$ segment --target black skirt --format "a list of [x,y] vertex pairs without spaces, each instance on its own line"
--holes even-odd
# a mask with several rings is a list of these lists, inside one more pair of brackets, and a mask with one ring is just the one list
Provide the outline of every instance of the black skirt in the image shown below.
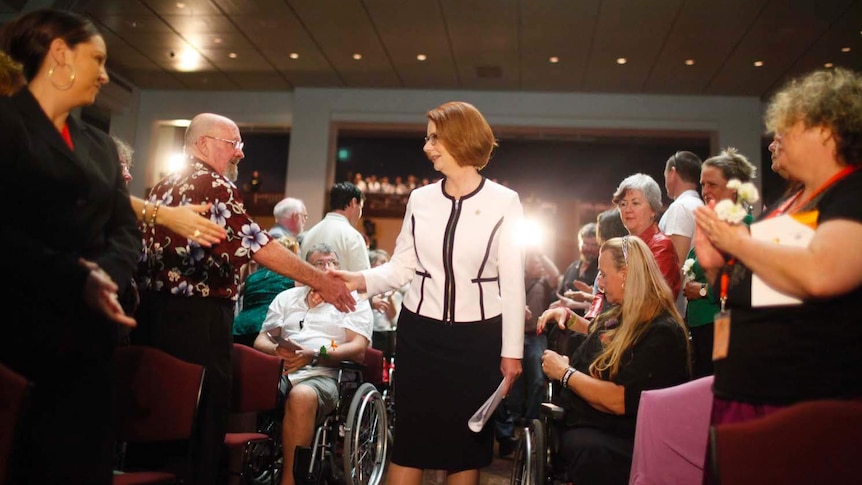
[[489,422],[481,432],[475,433],[468,428],[468,420],[493,392],[503,379],[500,369],[502,338],[502,318],[498,316],[488,320],[448,325],[436,320],[423,317],[402,308],[397,327],[398,349],[394,381],[395,391],[395,423],[392,462],[405,467],[446,470],[451,473],[488,466],[493,460],[493,421]]

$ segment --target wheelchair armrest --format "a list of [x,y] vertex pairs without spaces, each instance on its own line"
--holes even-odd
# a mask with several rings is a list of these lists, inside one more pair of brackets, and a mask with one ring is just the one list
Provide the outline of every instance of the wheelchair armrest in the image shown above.
[[565,410],[561,407],[555,404],[547,402],[541,403],[540,414],[546,416],[550,418],[554,421],[561,421],[565,414]]
[[366,366],[363,364],[352,361],[345,361],[340,361],[340,368],[346,370],[358,371],[362,371]]

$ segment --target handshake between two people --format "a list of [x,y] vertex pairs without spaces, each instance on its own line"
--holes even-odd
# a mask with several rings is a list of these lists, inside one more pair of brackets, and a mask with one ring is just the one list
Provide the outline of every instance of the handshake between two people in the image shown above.
[[330,268],[325,271],[325,277],[321,279],[321,284],[313,289],[322,300],[332,304],[339,310],[343,312],[351,312],[355,310],[356,301],[350,292],[355,291],[360,293],[364,293],[366,289],[366,284],[364,276],[361,273]]

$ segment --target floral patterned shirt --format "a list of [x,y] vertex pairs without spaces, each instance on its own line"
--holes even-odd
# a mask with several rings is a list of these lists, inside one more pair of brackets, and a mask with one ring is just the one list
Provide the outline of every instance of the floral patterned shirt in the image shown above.
[[176,295],[218,298],[237,300],[240,276],[255,253],[270,241],[270,236],[255,223],[245,211],[240,192],[232,182],[201,160],[192,157],[183,169],[164,178],[151,190],[148,200],[147,219],[153,213],[156,202],[172,206],[203,203],[213,203],[208,218],[223,227],[227,234],[226,239],[208,249],[159,225],[149,228],[145,222],[140,224],[143,235],[143,249],[139,263],[139,288],[143,291],[169,292]]

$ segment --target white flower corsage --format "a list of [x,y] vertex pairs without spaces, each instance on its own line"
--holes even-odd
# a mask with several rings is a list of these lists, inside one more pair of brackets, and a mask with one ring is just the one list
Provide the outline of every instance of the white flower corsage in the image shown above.
[[751,205],[759,199],[759,194],[757,188],[750,182],[743,183],[737,179],[730,179],[727,184],[727,188],[737,191],[737,202],[735,203],[728,199],[723,200],[717,203],[714,209],[718,218],[729,223],[735,224],[741,222],[749,212],[743,204]]
[[695,280],[695,275],[692,270],[695,261],[692,257],[685,260],[681,270],[686,279],[691,280]]

